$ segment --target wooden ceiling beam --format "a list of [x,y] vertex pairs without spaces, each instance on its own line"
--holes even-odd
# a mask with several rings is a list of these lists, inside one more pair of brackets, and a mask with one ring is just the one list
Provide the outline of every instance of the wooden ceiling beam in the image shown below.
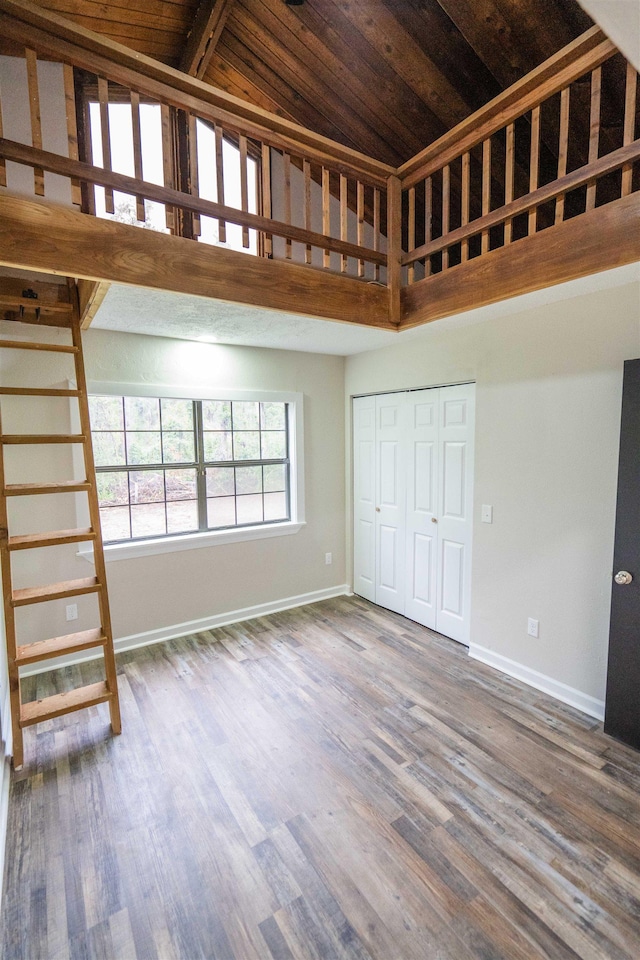
[[634,193],[543,231],[446,270],[432,277],[428,281],[414,284],[404,289],[401,296],[402,312],[401,330],[603,271],[636,262],[639,256],[640,216],[640,193]]
[[180,64],[180,68],[184,73],[202,80],[207,72],[208,67],[221,35],[235,0],[201,0],[189,34]]
[[78,279],[77,284],[80,321],[82,330],[87,329],[90,325],[96,314],[102,304],[110,286],[108,282]]
[[71,208],[4,192],[0,196],[0,265],[82,278],[196,295],[339,321],[396,330],[388,317],[388,290],[384,287],[290,262],[266,259],[178,237],[81,214]]

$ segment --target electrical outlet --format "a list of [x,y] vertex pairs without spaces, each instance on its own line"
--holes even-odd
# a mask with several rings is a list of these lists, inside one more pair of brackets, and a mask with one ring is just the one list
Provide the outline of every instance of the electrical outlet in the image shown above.
[[70,604],[66,606],[66,622],[77,620],[78,618],[78,608],[77,604]]
[[325,552],[325,564],[327,565],[331,565],[332,563],[332,554],[331,552],[327,552],[326,554]]
[[537,638],[539,637],[539,620],[532,618],[528,618],[527,627],[527,632],[530,637]]

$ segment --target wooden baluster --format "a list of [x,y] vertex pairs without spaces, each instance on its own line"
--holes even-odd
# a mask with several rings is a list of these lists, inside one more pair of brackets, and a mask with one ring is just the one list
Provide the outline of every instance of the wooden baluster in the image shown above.
[[[267,145],[263,143],[261,151],[262,200],[262,215],[268,219],[272,218],[271,168],[271,148]],[[273,238],[271,233],[265,233],[263,238],[264,246],[264,254],[267,258],[271,258],[273,254]]]
[[[79,91],[76,97],[76,110],[82,110],[82,120],[78,127],[79,143],[78,143],[80,158],[90,165],[95,165],[95,154],[93,142],[93,133],[91,119],[91,112],[89,100]],[[96,216],[96,189],[94,185],[86,182],[81,182],[82,200],[82,211],[92,216]]]
[[[633,142],[635,134],[637,87],[638,74],[631,64],[627,62],[626,81],[625,106],[623,136],[623,144],[627,145]],[[632,186],[633,164],[629,163],[622,167],[622,181],[621,196],[628,196],[631,192]]]
[[[305,159],[303,163],[304,191],[304,226],[306,230],[311,230],[311,166],[310,161]],[[308,243],[305,248],[305,264],[312,264],[312,247]]]
[[387,284],[389,295],[389,318],[392,323],[399,324],[401,319],[401,301],[402,267],[401,263],[402,251],[402,186],[398,177],[392,175],[387,180]]
[[[461,226],[468,226],[470,213],[470,155],[467,151],[462,158],[462,187],[461,210]],[[464,239],[461,244],[461,258],[462,262],[468,261],[469,255],[469,239]]]
[[[6,162],[4,158],[0,157],[0,187],[7,187],[6,168]],[[0,99],[0,138],[4,137],[3,127],[2,110],[2,105]]]
[[[162,155],[163,155],[163,175],[165,187],[174,188],[175,186],[173,151],[172,140],[172,126],[171,109],[168,105],[163,103],[161,107]],[[174,207],[169,205],[165,205],[165,220],[167,228],[171,233],[175,233],[176,220]]]
[[[568,143],[569,119],[570,93],[570,87],[562,89],[561,96],[560,121],[558,168],[557,177],[559,179],[565,175],[567,171]],[[557,197],[555,211],[555,223],[556,225],[562,222],[564,218],[565,197],[562,195]]]
[[[134,166],[134,175],[137,180],[143,181],[141,132],[140,113],[140,100],[138,91],[130,90],[130,96],[132,119],[133,150]],[[138,221],[145,222],[146,214],[143,195],[136,195],[136,217]]]
[[[247,160],[247,137],[240,134],[239,139],[240,165],[241,185],[241,206],[243,212],[249,212],[248,203],[248,183]],[[249,248],[250,244],[249,233],[249,228],[246,226],[242,226],[242,244],[244,248]]]
[[[348,206],[347,189],[348,185],[346,176],[340,173],[339,188],[340,218],[340,239],[344,241],[348,241]],[[341,273],[345,273],[347,269],[347,255],[341,254]]]
[[[412,252],[416,246],[416,202],[415,187],[411,187],[408,192],[408,252]],[[408,266],[407,276],[408,284],[414,283],[415,277],[415,263],[411,262]]]
[[[506,149],[505,172],[505,205],[511,203],[513,199],[514,187],[514,163],[515,131],[514,124],[512,123],[506,127]],[[504,244],[507,245],[512,241],[512,219],[507,219],[504,225]]]
[[[380,190],[376,187],[373,192],[373,248],[377,253],[380,249],[381,213],[381,205]],[[374,280],[380,281],[380,265],[376,263],[374,266]]]
[[[188,136],[189,140],[188,147],[189,175],[188,174],[189,192],[191,196],[199,196],[199,190],[198,159],[197,142],[197,135],[196,116],[190,113],[188,115]],[[199,213],[193,212],[191,215],[193,237],[195,238],[201,235],[201,221]]]
[[[63,67],[63,79],[65,98],[65,108],[67,131],[68,154],[69,158],[75,160],[79,160],[77,118],[73,66],[65,63]],[[74,205],[81,206],[82,198],[80,183],[77,178],[70,178],[71,190],[71,200]]]
[[[442,171],[442,237],[449,233],[450,215],[450,166],[447,164]],[[444,248],[442,252],[442,270],[448,269],[449,264],[449,252],[448,248]]]
[[[284,195],[284,215],[285,223],[291,224],[292,220],[291,183],[291,157],[287,152],[283,153]],[[285,243],[285,259],[292,259],[292,242],[290,238],[286,238]]]
[[[432,237],[433,201],[433,187],[432,178],[428,177],[425,181],[425,244],[429,243]],[[431,256],[427,256],[425,260],[425,276],[430,276],[432,272]]]
[[[491,202],[491,172],[492,154],[491,139],[489,138],[483,142],[482,165],[482,215],[485,216],[490,212]],[[483,230],[481,236],[481,255],[488,253],[490,246],[490,239],[489,230]]]
[[[39,89],[37,71],[37,58],[34,50],[25,47],[25,56],[26,60],[32,143],[33,148],[43,150],[40,106]],[[34,167],[34,194],[40,196],[45,196],[44,181],[44,170],[40,167]]]
[[[328,168],[322,167],[322,231],[325,236],[330,237],[330,174]],[[330,267],[330,251],[327,249],[323,249],[323,266],[325,269]]]
[[[529,187],[529,193],[533,192],[538,188],[539,173],[540,131],[540,106],[535,106],[532,111],[531,122],[530,168]],[[533,207],[529,212],[528,217],[528,234],[531,235],[535,234],[537,230],[537,208]]]
[[[102,152],[102,167],[110,172],[112,168],[109,113],[109,103],[108,80],[98,77],[98,96],[100,108]],[[114,205],[114,194],[112,189],[104,187],[105,203],[105,209],[107,213],[114,214],[115,210]]]
[[[223,132],[222,128],[217,123],[214,128],[215,133],[216,169],[216,182],[217,188],[216,195],[218,203],[225,205],[224,176],[223,139]],[[226,222],[221,219],[218,222],[218,238],[220,243],[226,242]]]
[[[364,246],[364,210],[365,206],[364,199],[364,184],[358,180],[357,187],[357,242],[359,246]],[[364,259],[358,259],[358,277],[364,277],[365,269]]]
[[[590,132],[588,162],[591,163],[598,159],[599,149],[601,93],[601,67],[597,67],[591,75]],[[586,194],[586,210],[594,209],[596,198],[596,180],[588,184]]]

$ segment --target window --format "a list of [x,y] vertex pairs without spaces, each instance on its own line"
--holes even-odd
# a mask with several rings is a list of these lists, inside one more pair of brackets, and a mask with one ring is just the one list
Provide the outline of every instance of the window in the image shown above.
[[210,536],[227,539],[247,539],[234,534],[283,525],[299,527],[301,504],[295,458],[297,423],[301,425],[301,398],[296,395],[270,395],[213,399],[188,399],[176,397],[105,395],[94,389],[89,399],[102,529],[105,543],[122,545],[183,535]]

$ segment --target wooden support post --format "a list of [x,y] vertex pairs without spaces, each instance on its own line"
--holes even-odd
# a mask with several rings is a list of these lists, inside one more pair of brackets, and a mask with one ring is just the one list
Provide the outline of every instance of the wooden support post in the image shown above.
[[[623,145],[630,144],[634,139],[635,135],[637,88],[638,74],[631,64],[627,62],[626,81],[625,104],[623,135]],[[628,164],[623,167],[622,174],[622,197],[630,195],[632,188],[633,164]]]
[[[530,164],[529,189],[530,194],[538,188],[539,174],[540,129],[540,106],[537,106],[532,109],[531,129]],[[528,234],[531,235],[535,234],[537,229],[537,210],[534,206],[529,212],[528,217]],[[483,209],[483,216],[485,212]]]
[[399,178],[395,176],[390,176],[387,182],[387,252],[388,256],[387,275],[387,283],[389,294],[389,318],[392,323],[399,325],[401,318],[401,283],[402,227],[402,187]]

